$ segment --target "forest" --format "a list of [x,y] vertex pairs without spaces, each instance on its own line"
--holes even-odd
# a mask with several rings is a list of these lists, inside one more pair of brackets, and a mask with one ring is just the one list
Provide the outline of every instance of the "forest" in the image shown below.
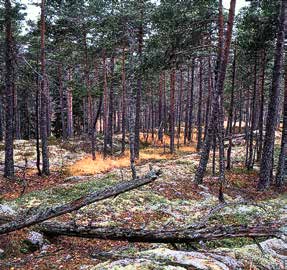
[[0,0],[0,243],[0,269],[43,270],[49,269],[86,270],[190,270],[287,270],[287,58],[286,54],[287,12],[287,0],[22,0]]

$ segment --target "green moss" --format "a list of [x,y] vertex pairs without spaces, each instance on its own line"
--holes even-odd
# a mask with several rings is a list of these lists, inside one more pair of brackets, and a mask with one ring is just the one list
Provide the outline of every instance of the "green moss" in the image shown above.
[[244,237],[239,237],[241,238],[236,238],[224,239],[220,240],[212,241],[206,243],[206,246],[211,249],[223,247],[224,248],[235,248],[242,247],[245,245],[253,244],[254,242],[252,239]]
[[28,207],[28,208],[37,206],[41,205],[42,206],[60,204],[68,202],[76,199],[90,192],[96,191],[112,185],[117,181],[117,176],[114,174],[106,174],[105,177],[93,180],[83,182],[75,184],[71,186],[63,187],[57,187],[45,190],[38,190],[27,194],[13,201],[17,205],[23,207]]

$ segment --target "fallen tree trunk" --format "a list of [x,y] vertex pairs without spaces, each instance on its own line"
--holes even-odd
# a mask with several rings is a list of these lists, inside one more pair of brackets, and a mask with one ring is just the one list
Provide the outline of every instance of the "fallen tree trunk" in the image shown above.
[[166,243],[185,243],[216,240],[224,238],[229,238],[248,237],[252,238],[261,237],[277,237],[283,232],[280,232],[280,226],[276,223],[261,224],[254,226],[236,226],[232,225],[228,226],[216,226],[207,228],[195,229],[173,230],[151,230],[135,229],[112,227],[83,226],[66,223],[61,223],[43,222],[40,227],[40,231],[50,236],[59,236],[63,235],[67,236],[87,238],[93,238],[109,240],[116,240],[134,242]]
[[160,174],[159,170],[155,171],[151,170],[146,176],[129,181],[122,182],[116,185],[94,192],[88,194],[76,200],[63,205],[56,206],[40,210],[37,212],[29,216],[22,214],[18,216],[12,221],[0,226],[0,235],[21,229],[29,226],[34,225],[49,219],[77,210],[92,203],[116,196],[120,194],[131,190],[147,184],[157,179]]

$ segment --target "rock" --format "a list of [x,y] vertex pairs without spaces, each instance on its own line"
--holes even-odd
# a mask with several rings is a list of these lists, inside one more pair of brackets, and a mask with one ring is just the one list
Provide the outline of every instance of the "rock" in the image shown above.
[[39,248],[43,246],[44,242],[44,238],[42,234],[34,231],[31,231],[29,234],[27,239],[25,240],[28,241],[33,245],[39,247]]
[[17,213],[9,206],[4,204],[0,204],[0,217],[3,216],[13,216]]
[[4,250],[2,249],[0,249],[0,259],[3,259],[5,254]]

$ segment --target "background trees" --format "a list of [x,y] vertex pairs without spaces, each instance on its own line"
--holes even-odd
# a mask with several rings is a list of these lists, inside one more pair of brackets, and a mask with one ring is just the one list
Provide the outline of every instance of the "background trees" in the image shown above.
[[[118,150],[114,145],[120,133],[121,141],[121,155],[125,152],[128,141],[132,166],[139,155],[143,142],[151,140],[154,145],[169,147],[171,154],[183,144],[197,143],[197,151],[201,151],[201,160],[195,178],[200,184],[203,180],[211,148],[219,153],[219,174],[223,183],[226,156],[228,169],[232,168],[234,158],[232,154],[233,137],[244,133],[246,155],[245,166],[251,171],[256,164],[261,166],[260,188],[265,188],[271,182],[274,156],[281,151],[274,151],[274,135],[278,125],[283,103],[280,99],[282,84],[280,78],[283,68],[280,64],[283,59],[283,14],[279,25],[277,19],[281,5],[279,1],[254,1],[234,18],[235,1],[230,1],[230,12],[222,9],[222,1],[186,1],[164,0],[156,3],[148,0],[134,1],[129,0],[119,1],[110,0],[76,1],[42,1],[41,9],[42,15],[38,21],[28,22],[26,31],[21,30],[21,5],[7,1],[1,3],[1,13],[6,15],[5,23],[1,22],[1,28],[5,29],[6,37],[1,34],[1,47],[6,48],[6,55],[1,54],[1,70],[5,71],[1,77],[1,105],[7,104],[4,117],[0,105],[0,139],[5,130],[6,148],[6,176],[13,176],[13,139],[37,139],[38,169],[42,160],[44,174],[49,174],[48,143],[52,136],[66,140],[83,137],[91,143],[91,152],[95,159],[96,145],[103,137],[103,147],[98,148],[104,157],[117,154]],[[268,96],[269,84],[272,77],[276,77],[273,82],[272,95]],[[276,41],[280,43],[275,51],[274,46]],[[233,32],[233,20],[236,26]],[[228,138],[228,147],[224,144]],[[216,174],[216,165],[212,169]]]

